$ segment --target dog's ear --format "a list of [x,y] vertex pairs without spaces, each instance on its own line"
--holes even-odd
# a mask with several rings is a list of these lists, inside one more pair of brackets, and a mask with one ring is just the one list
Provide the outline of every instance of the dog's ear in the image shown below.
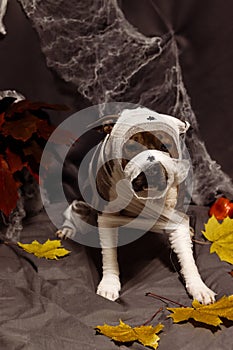
[[108,121],[104,124],[103,124],[102,128],[102,132],[106,134],[110,134],[114,125],[113,121],[111,120]]
[[93,123],[88,125],[88,128],[91,128],[98,131],[98,132],[106,134],[110,134],[112,130],[113,127],[117,121],[119,117],[119,115],[108,115],[99,119]]

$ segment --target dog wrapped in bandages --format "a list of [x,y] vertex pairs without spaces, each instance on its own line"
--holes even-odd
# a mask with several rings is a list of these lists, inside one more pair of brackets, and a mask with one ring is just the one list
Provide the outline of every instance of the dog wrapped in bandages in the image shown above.
[[[87,227],[85,223],[98,226],[99,237],[102,251],[103,276],[96,293],[110,300],[118,299],[121,287],[119,276],[119,268],[117,258],[118,232],[119,227],[135,228],[147,231],[168,233],[171,246],[178,257],[187,291],[193,298],[206,305],[215,301],[215,293],[207,287],[201,278],[193,257],[188,215],[176,208],[180,188],[189,174],[190,166],[190,161],[183,158],[182,137],[189,127],[188,123],[167,115],[160,114],[145,108],[139,107],[135,109],[126,109],[118,116],[114,116],[114,120],[104,118],[102,130],[106,132],[106,136],[93,156],[89,168],[89,180],[94,194],[91,205],[81,201],[74,201],[64,213],[65,219],[63,226],[56,234],[61,238],[73,237],[77,229],[85,231]],[[93,173],[94,159],[97,164],[96,177]],[[91,126],[96,127],[95,123]]]

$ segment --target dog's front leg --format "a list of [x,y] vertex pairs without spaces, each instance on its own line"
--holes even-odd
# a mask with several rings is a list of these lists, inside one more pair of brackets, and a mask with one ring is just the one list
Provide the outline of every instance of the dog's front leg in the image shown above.
[[205,285],[201,278],[194,260],[192,249],[192,242],[190,237],[188,220],[184,219],[180,225],[171,233],[169,238],[173,249],[177,255],[181,266],[181,272],[184,278],[187,290],[192,297],[200,302],[204,304],[209,304],[214,302],[216,293],[215,293]]
[[103,276],[101,281],[98,286],[97,290],[97,294],[110,300],[114,301],[118,299],[121,286],[119,276],[119,268],[117,258],[117,252],[118,232],[118,228],[114,227],[107,228],[101,227],[104,223],[104,215],[98,217],[99,232],[100,242],[102,250],[102,262]]

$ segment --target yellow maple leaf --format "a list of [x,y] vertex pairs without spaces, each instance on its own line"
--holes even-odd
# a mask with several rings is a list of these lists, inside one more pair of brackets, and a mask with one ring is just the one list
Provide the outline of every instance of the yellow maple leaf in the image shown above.
[[151,326],[146,326],[132,327],[126,324],[120,319],[119,325],[115,326],[111,326],[105,323],[103,326],[97,326],[96,329],[98,332],[110,338],[115,341],[123,343],[128,342],[138,341],[145,346],[148,346],[156,350],[158,346],[159,336],[157,335],[164,327],[161,323],[154,327],[150,325]]
[[203,235],[210,241],[213,242],[210,248],[210,253],[216,252],[220,259],[229,263],[233,264],[233,220],[228,217],[223,220],[222,223],[219,223],[215,216],[212,216],[205,225],[205,231],[202,231]]
[[227,296],[229,297],[224,296],[216,302],[212,304],[206,305],[201,304],[195,299],[192,304],[193,307],[170,308],[166,308],[174,313],[167,317],[171,317],[176,324],[183,321],[188,321],[189,319],[193,319],[199,322],[204,323],[210,325],[217,326],[221,324],[222,322],[221,318],[225,318],[229,320],[233,321],[233,295]]
[[61,241],[59,240],[52,240],[48,239],[44,244],[39,243],[36,239],[30,244],[23,244],[19,242],[17,244],[27,252],[33,254],[39,258],[53,259],[58,260],[58,257],[62,257],[70,253],[71,252],[67,250],[61,246]]

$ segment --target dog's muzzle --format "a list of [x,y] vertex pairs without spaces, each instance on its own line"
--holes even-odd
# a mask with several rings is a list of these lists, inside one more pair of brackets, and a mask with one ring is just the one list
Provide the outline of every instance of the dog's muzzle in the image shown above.
[[172,158],[166,153],[156,150],[147,150],[140,153],[130,160],[124,168],[125,178],[128,179],[131,184],[131,189],[136,197],[140,199],[158,199],[164,197],[171,186],[177,185],[183,181],[186,178],[189,166],[185,161],[179,160]]
[[148,195],[148,191],[151,191],[160,193],[166,189],[167,183],[167,177],[165,169],[163,167],[160,162],[156,162],[158,163],[155,163],[150,167],[144,171],[141,172],[136,178],[132,180],[132,186],[133,190],[137,193],[145,191],[144,192],[144,196],[147,197]]

